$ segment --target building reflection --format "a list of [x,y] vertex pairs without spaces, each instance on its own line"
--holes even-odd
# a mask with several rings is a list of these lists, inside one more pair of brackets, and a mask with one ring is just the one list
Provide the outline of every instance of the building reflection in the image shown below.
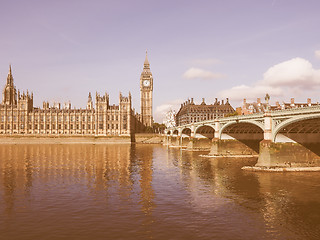
[[[0,214],[2,209],[9,214],[14,210],[16,202],[30,199],[30,193],[35,195],[44,193],[38,189],[47,187],[49,189],[67,187],[67,191],[74,192],[85,189],[89,194],[97,196],[103,196],[106,201],[111,201],[110,204],[120,201],[130,201],[134,204],[140,204],[142,213],[144,214],[151,215],[154,205],[154,191],[152,187],[152,159],[153,151],[151,147],[141,149],[133,145],[127,144],[91,145],[87,144],[81,145],[44,145],[0,145],[0,203],[5,203],[0,205]],[[139,196],[137,201],[135,196],[137,193]]]
[[145,214],[150,215],[154,206],[154,191],[152,187],[153,161],[153,147],[151,146],[147,146],[149,147],[138,145],[136,150],[136,154],[139,168],[140,182],[140,186],[141,190],[140,195],[140,199],[142,207],[142,210]]

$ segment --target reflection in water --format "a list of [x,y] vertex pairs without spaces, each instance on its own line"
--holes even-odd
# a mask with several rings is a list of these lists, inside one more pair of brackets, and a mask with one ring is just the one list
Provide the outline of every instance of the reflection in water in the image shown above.
[[167,239],[320,239],[320,179],[318,173],[256,173],[241,171],[243,165],[253,165],[257,159],[207,159],[199,157],[199,153],[195,153],[153,145],[133,145],[120,144],[116,145],[0,145],[0,239],[39,239]]

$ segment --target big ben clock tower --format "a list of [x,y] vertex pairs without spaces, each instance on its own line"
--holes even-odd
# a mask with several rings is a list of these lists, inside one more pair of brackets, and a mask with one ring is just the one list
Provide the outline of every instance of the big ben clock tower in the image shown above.
[[147,51],[146,53],[146,58],[145,58],[143,70],[141,74],[140,81],[140,88],[141,108],[142,124],[148,127],[152,127],[153,121],[152,102],[153,98],[152,93],[153,95],[153,79],[152,74],[150,70],[150,65],[147,56]]

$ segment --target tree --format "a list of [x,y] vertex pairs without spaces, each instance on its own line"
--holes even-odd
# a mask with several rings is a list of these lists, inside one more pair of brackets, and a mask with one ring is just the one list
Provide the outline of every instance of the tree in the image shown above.
[[163,133],[165,129],[166,128],[164,124],[154,123],[153,122],[152,129],[153,129],[153,133]]

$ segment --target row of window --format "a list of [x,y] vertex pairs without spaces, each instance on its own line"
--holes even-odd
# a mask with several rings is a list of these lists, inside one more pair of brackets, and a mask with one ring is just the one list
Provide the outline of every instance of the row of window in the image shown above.
[[[95,134],[96,131],[94,130],[86,132],[86,131],[66,131],[51,131],[53,132],[47,131],[41,131],[36,130],[32,132],[30,130],[29,133],[29,134]],[[117,131],[111,131],[111,130],[106,133],[109,135],[119,135],[119,132]],[[13,131],[14,134],[19,134],[17,133],[24,134],[25,134],[29,132],[26,132],[20,131],[22,132]],[[96,133],[100,134],[104,134],[104,132],[103,131],[99,131]],[[5,132],[4,131],[0,131],[0,134],[5,134]],[[127,134],[127,132],[122,131],[121,134]]]
[[208,113],[206,112],[213,113],[226,113],[230,112],[230,113],[234,111],[233,109],[218,109],[212,110],[206,109],[202,110],[194,109],[189,109],[191,110],[187,111],[187,113],[197,113],[195,114],[202,113]]
[[[39,124],[34,124],[34,129],[38,129],[39,126],[41,130],[43,130],[45,126],[46,128],[44,129],[50,129],[50,125],[48,124],[44,125],[44,124],[37,125]],[[74,124],[70,124],[70,128],[69,129],[75,129],[79,130],[82,125],[82,129],[85,129],[86,125],[84,124],[80,125],[78,124],[72,125]],[[107,129],[119,129],[119,125],[117,124],[108,124],[107,127]],[[61,130],[63,125],[61,124],[55,125],[57,124],[52,124],[51,127],[51,129],[55,130],[56,128],[60,130],[60,128]],[[25,127],[25,125],[24,124],[20,124],[20,129],[24,129]],[[103,130],[103,124],[99,124],[99,129]],[[13,124],[12,129],[17,129],[17,125],[15,124]],[[89,124],[87,124],[87,129],[89,130],[91,129],[91,125]],[[126,130],[128,125],[124,124],[123,127],[124,130]],[[9,123],[7,126],[7,129],[11,129],[11,125]],[[30,123],[28,126],[28,129],[32,129],[32,125]],[[66,123],[64,126],[64,129],[68,129],[68,126]],[[3,130],[4,128],[4,123],[3,125],[2,123],[0,128]],[[92,129],[95,129],[95,125],[93,125]]]
[[205,116],[197,117],[191,117],[185,116],[177,118],[177,125],[182,125],[190,123],[198,122],[208,120],[212,120],[216,118],[220,118],[224,117],[224,114],[218,114],[214,116],[208,116],[210,117]]
[[[108,115],[108,120],[117,121],[119,120],[119,116],[117,114],[116,116],[112,115],[113,116]],[[58,121],[60,122],[64,119],[65,122],[69,120],[68,116],[64,116],[64,118],[61,117],[63,116],[58,116]],[[13,116],[13,117],[9,115],[8,117],[7,115],[7,121],[11,121],[13,118],[13,121],[17,121],[17,116]],[[47,115],[46,120],[56,121],[56,116],[48,116]],[[79,119],[79,116],[73,117],[75,116],[70,116],[70,122],[76,120],[78,123]],[[41,123],[42,122],[46,119],[45,118],[44,116],[40,116],[40,118],[34,118],[35,121],[37,121],[40,119]],[[92,117],[88,116],[87,119],[84,115],[82,118],[82,121],[86,121],[86,120],[90,122]],[[3,122],[5,121],[5,116],[1,116],[0,120]],[[99,117],[99,121],[103,121],[103,115],[100,115]],[[20,116],[20,121],[24,121],[25,120],[24,116]],[[123,116],[123,121],[126,121],[127,119],[127,115]],[[27,120],[32,121],[32,116],[29,116]],[[95,120],[93,116],[92,120]]]

